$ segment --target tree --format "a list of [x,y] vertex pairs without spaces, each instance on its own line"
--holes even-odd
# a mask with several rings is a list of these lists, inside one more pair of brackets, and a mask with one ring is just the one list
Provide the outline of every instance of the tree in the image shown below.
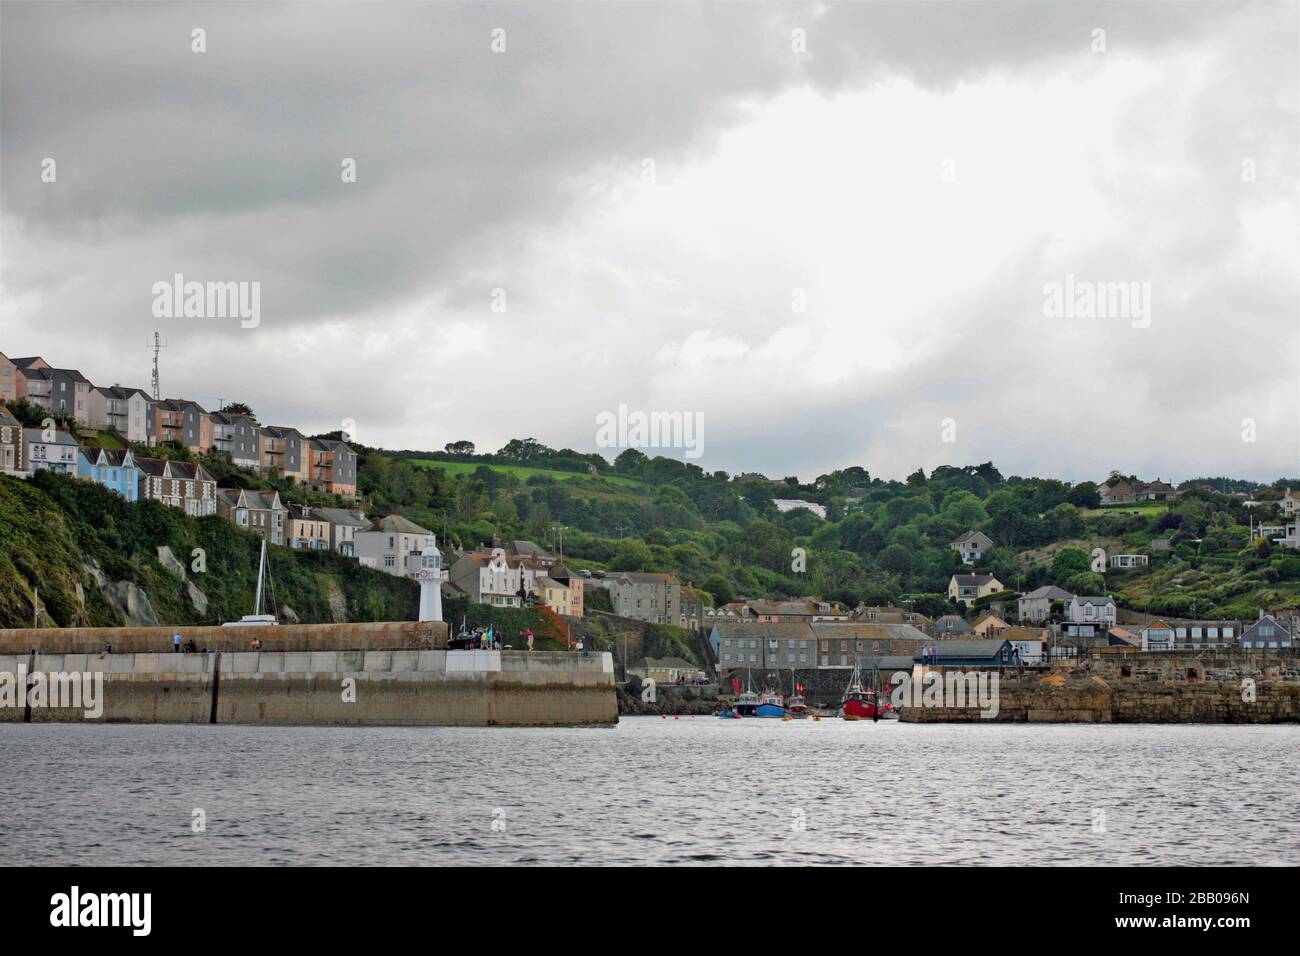
[[1096,483],[1089,481],[1085,481],[1074,486],[1068,493],[1066,497],[1067,502],[1079,508],[1100,508],[1100,496]]
[[475,453],[476,447],[473,442],[466,440],[459,440],[446,444],[444,450],[449,454],[460,456],[470,456]]
[[1051,569],[1053,578],[1059,583],[1063,583],[1073,576],[1090,571],[1090,555],[1082,549],[1075,547],[1066,547],[1057,552],[1053,559]]
[[627,539],[621,542],[610,563],[611,569],[617,571],[643,571],[648,568],[652,560],[651,553],[647,545],[639,539]]
[[644,453],[634,448],[627,448],[614,459],[614,469],[618,474],[640,476],[646,463],[649,459]]
[[912,553],[910,549],[901,544],[892,544],[884,549],[879,555],[878,562],[881,568],[902,577],[910,573],[912,566]]
[[730,582],[720,574],[714,573],[705,578],[702,583],[702,589],[708,592],[713,597],[716,608],[735,600]]
[[497,452],[498,456],[509,461],[524,462],[536,461],[554,455],[554,450],[533,438],[524,439],[512,439]]
[[257,422],[256,416],[251,408],[247,404],[240,402],[231,402],[225,404],[221,409],[222,413],[247,416]]

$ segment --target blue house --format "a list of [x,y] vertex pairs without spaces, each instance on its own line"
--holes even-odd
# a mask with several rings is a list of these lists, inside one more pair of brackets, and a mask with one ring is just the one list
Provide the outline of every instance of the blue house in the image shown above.
[[130,449],[112,449],[81,446],[78,453],[77,476],[97,483],[121,495],[133,503],[139,499],[139,484],[142,473],[136,464]]

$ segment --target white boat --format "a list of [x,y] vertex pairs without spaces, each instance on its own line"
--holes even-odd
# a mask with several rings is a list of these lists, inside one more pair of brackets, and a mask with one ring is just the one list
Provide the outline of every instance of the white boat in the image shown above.
[[267,546],[264,538],[261,547],[257,587],[253,614],[245,615],[238,621],[224,622],[222,626],[277,626],[276,616],[262,613],[262,606],[267,563]]

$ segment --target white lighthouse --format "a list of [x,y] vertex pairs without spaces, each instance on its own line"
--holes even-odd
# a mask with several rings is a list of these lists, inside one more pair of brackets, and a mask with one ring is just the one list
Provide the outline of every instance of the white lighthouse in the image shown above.
[[432,545],[425,548],[419,556],[412,556],[411,563],[415,564],[418,560],[418,567],[414,572],[414,576],[420,583],[419,621],[443,621],[441,595],[441,584],[444,579],[444,573],[441,567],[441,556],[435,541]]

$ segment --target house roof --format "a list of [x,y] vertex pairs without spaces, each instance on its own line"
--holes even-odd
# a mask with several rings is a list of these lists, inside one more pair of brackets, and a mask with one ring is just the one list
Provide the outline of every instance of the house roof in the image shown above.
[[618,579],[626,579],[634,583],[649,583],[673,585],[678,583],[673,575],[661,573],[641,572],[610,572],[609,578]]
[[218,489],[218,493],[230,507],[245,507],[251,510],[286,510],[279,500],[277,492],[271,489],[263,490],[233,489]]
[[118,385],[110,386],[98,386],[96,390],[107,397],[118,399],[128,399],[137,394],[149,399],[149,395],[141,389],[132,387],[126,387]]
[[43,436],[45,430],[37,428],[23,428],[24,436],[26,442],[40,444],[52,444],[79,447],[78,443],[67,431],[55,431],[53,439],[47,441]]
[[1249,635],[1253,638],[1260,625],[1270,624],[1278,629],[1282,632],[1281,636],[1288,638],[1293,636],[1288,628],[1282,624],[1279,620],[1271,615],[1267,614],[1253,622],[1242,633],[1240,638],[1244,640]]
[[156,477],[210,482],[215,480],[199,463],[165,459],[143,458],[137,458],[135,463],[143,473],[151,477]]
[[859,666],[874,667],[882,672],[891,671],[911,671],[915,662],[913,655],[893,655],[871,656],[861,655],[859,659]]
[[973,629],[970,624],[958,615],[952,614],[948,614],[940,617],[934,623],[935,629],[940,632],[954,633],[973,633]]
[[1032,599],[1042,599],[1068,601],[1072,599],[1075,595],[1063,589],[1053,585],[1047,585],[1035,589],[1023,595],[1021,600]]
[[130,449],[116,449],[82,445],[81,452],[92,465],[106,465],[112,467],[124,467],[129,463],[132,467],[137,467]]
[[[543,570],[543,566],[534,559],[517,555],[509,555],[503,554],[500,558],[501,562],[505,564],[507,568],[523,567],[532,570]],[[487,567],[494,561],[493,556],[484,554],[480,552],[471,552],[463,555],[463,559],[467,559],[482,568]]]
[[528,557],[538,557],[546,559],[553,559],[553,554],[531,541],[525,540],[512,540],[506,542],[505,549],[508,553]]
[[815,622],[810,625],[817,638],[836,639],[924,641],[929,639],[926,634],[910,624],[902,623],[855,622]]
[[1089,604],[1103,606],[1110,604],[1115,604],[1114,598],[1107,596],[1076,596],[1072,599],[1080,604]]
[[959,587],[979,587],[996,580],[995,575],[991,574],[955,574],[953,577]]
[[370,520],[358,512],[337,508],[322,507],[312,509],[313,513],[321,519],[337,525],[364,528],[370,526]]
[[4,425],[10,427],[16,427],[20,425],[18,420],[2,406],[0,406],[0,425]]
[[366,530],[371,532],[400,533],[408,534],[430,535],[432,532],[397,514],[392,514],[375,519]]
[[753,620],[714,618],[714,626],[721,638],[762,639],[779,639],[815,640],[816,635],[811,624],[807,622],[792,622],[764,623]]
[[956,640],[944,641],[931,645],[933,649],[932,653],[940,659],[966,658],[983,659],[990,659],[998,657],[1003,646],[1009,642],[1004,638],[983,640]]
[[964,533],[957,538],[950,542],[950,546],[962,544],[969,540],[981,539],[990,544],[994,542],[986,535],[976,530],[971,530]]

